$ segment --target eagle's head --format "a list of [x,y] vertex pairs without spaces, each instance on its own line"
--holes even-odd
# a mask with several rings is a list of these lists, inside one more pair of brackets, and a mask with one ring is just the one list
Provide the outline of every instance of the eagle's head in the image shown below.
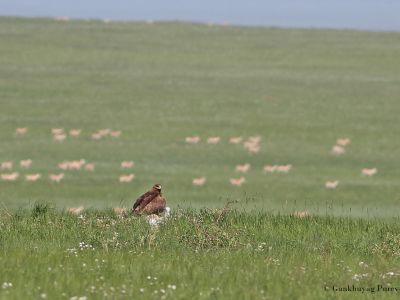
[[162,188],[160,184],[155,184],[153,187],[153,189],[155,189],[159,191],[161,191],[161,187]]

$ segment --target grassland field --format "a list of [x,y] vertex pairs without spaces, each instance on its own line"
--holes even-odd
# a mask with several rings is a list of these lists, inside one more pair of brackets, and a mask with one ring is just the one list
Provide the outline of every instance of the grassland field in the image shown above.
[[[335,30],[259,28],[180,23],[103,22],[99,21],[9,18],[0,17],[0,162],[14,161],[13,169],[0,172],[18,172],[20,176],[15,182],[0,181],[0,299],[69,299],[73,297],[92,299],[301,299],[397,298],[398,291],[366,293],[325,290],[326,286],[400,287],[399,248],[400,157],[399,95],[400,33]],[[130,207],[135,199],[157,182],[162,184],[167,201],[173,212],[171,218],[157,228],[151,227],[143,219],[115,215],[111,207]],[[50,182],[47,175],[60,172],[58,162],[78,159],[96,163],[95,171],[65,171],[65,178],[59,183]],[[250,154],[240,145],[228,144],[231,136],[261,136],[260,153]],[[82,129],[81,136],[56,143],[51,136],[51,128]],[[91,139],[92,133],[104,127],[122,131],[120,138]],[[292,170],[288,174],[262,172],[265,164],[292,164]],[[344,137],[351,139],[343,155],[335,156],[330,152],[337,139]],[[64,208],[82,206],[87,209],[80,217],[67,214]],[[136,174],[132,183],[120,183],[117,178],[128,171]],[[229,179],[245,175],[247,181],[240,187],[231,186]],[[235,172],[235,165],[248,163],[252,166],[246,175]],[[121,170],[120,163],[126,159],[136,162],[133,170]],[[28,183],[23,176],[29,173],[41,173],[42,179]],[[205,186],[193,187],[191,179],[202,176],[207,178]],[[201,136],[201,143],[194,145],[185,144],[186,136]],[[30,158],[33,162],[29,170],[18,167],[19,160]],[[377,168],[377,174],[371,177],[361,175],[362,168]],[[289,216],[295,211],[307,211],[311,215],[303,219]],[[329,190],[324,185],[327,180],[339,180],[338,188]],[[209,145],[205,141],[210,136],[221,136],[220,144]],[[17,127],[29,128],[23,136],[15,133]],[[222,208],[230,201],[234,202],[226,212]]]

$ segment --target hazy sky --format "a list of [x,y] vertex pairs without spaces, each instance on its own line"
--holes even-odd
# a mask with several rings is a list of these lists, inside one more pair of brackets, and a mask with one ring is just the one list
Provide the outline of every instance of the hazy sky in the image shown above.
[[315,27],[348,28],[378,30],[393,30],[400,31],[400,0],[274,0],[203,0],[199,1],[181,0],[150,0],[144,1],[130,0],[15,0],[0,0],[0,15],[25,16],[68,16],[72,18],[107,18],[117,20],[175,20],[209,22],[219,23],[228,22],[232,24],[292,27]]

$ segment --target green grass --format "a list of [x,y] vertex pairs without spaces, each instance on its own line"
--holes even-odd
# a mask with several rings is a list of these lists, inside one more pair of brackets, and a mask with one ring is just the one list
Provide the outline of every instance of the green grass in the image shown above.
[[[136,197],[157,182],[162,183],[170,207],[220,207],[228,199],[254,198],[251,206],[270,211],[291,212],[297,209],[306,209],[322,215],[329,204],[336,215],[396,215],[400,194],[400,178],[398,150],[400,146],[398,119],[400,33],[375,33],[340,30],[303,30],[230,27],[175,23],[110,23],[77,21],[59,22],[47,19],[26,19],[0,18],[0,161],[30,158],[34,161],[30,173],[40,172],[44,176],[57,171],[59,161],[84,158],[97,164],[96,172],[67,172],[65,181],[58,185],[51,184],[46,180],[28,184],[21,178],[16,183],[0,182],[0,200],[11,210],[42,200],[54,202],[59,208],[81,205],[98,208],[120,205],[131,206]],[[228,138],[235,135],[262,137],[260,154],[251,156],[241,146],[228,145]],[[60,144],[53,142],[50,133],[51,127],[82,128],[82,136]],[[121,160],[134,160],[136,179],[131,185],[120,185],[117,179],[122,172],[119,167]],[[253,167],[246,176],[247,182],[240,188],[230,187],[229,178],[239,176],[234,170],[235,164],[249,162]],[[102,128],[121,129],[123,133],[120,139],[90,140],[91,133]],[[295,166],[288,175],[264,175],[261,168],[266,164],[288,164]],[[345,156],[333,157],[329,152],[338,137],[348,137],[352,139]],[[365,167],[378,167],[378,174],[373,178],[363,178],[359,171]],[[195,146],[185,146],[184,137],[199,134],[203,143]],[[200,176],[207,176],[207,184],[201,188],[192,188],[191,179]],[[340,180],[338,190],[328,192],[324,187],[325,180]],[[223,141],[218,145],[206,145],[205,138],[220,135]],[[28,135],[21,137],[14,134],[16,127],[29,127]],[[14,168],[22,175],[28,172]]]
[[[48,19],[25,19],[0,17],[0,162],[11,160],[20,176],[16,182],[0,182],[0,299],[69,299],[75,296],[91,299],[296,299],[399,297],[396,292],[376,292],[377,286],[400,287],[400,231],[398,215],[400,196],[399,148],[400,34],[362,32],[346,30],[311,30],[217,26],[183,23],[111,23],[79,21],[61,22]],[[143,218],[117,216],[110,209],[116,206],[130,207],[138,196],[159,182],[174,215],[159,228],[151,228]],[[95,171],[65,171],[65,179],[58,184],[49,182],[48,174],[59,172],[58,162],[81,159],[97,164]],[[229,145],[229,136],[262,136],[260,153],[251,156],[241,145]],[[83,129],[81,136],[58,143],[52,140],[50,130],[54,127]],[[129,184],[118,183],[119,175],[131,172],[120,170],[122,160],[135,160],[135,180]],[[229,178],[242,176],[235,172],[235,164],[251,163],[243,187],[231,187]],[[103,128],[122,130],[122,137],[93,141],[91,133]],[[262,170],[265,164],[293,164],[293,170],[287,174],[265,174]],[[340,136],[352,139],[343,156],[335,157],[329,151]],[[331,288],[353,286],[375,289],[375,293],[335,292]],[[81,218],[67,214],[65,208],[82,205],[87,209]],[[361,168],[376,167],[379,173],[371,178],[361,176]],[[185,136],[199,135],[203,140],[197,145],[185,145]],[[43,176],[38,182],[26,182],[23,175],[40,172]],[[208,178],[204,187],[192,187],[192,179],[201,176]],[[337,190],[327,190],[324,186],[326,180],[340,180]],[[27,171],[18,167],[19,160],[33,159],[32,167]],[[222,139],[219,145],[206,145],[205,139],[219,135]],[[299,218],[289,215],[295,211],[309,211],[310,217]],[[22,137],[15,134],[16,127],[29,127],[28,133]],[[232,203],[232,211],[222,210],[227,200]]]
[[[381,219],[360,219],[345,217],[316,217],[298,218],[291,216],[254,212],[250,214],[233,210],[204,210],[200,211],[178,210],[164,223],[157,227],[150,227],[143,218],[118,216],[111,212],[91,210],[79,217],[54,211],[45,205],[38,206],[31,211],[20,211],[8,215],[3,213],[0,222],[0,283],[11,282],[13,287],[0,289],[0,299],[39,299],[43,293],[50,299],[68,299],[75,296],[85,296],[89,299],[315,299],[372,299],[378,295],[385,298],[398,297],[398,293],[377,291],[377,285],[400,288],[400,227],[398,218],[385,221]],[[332,287],[341,288],[349,286],[375,288],[375,292],[334,292]]]

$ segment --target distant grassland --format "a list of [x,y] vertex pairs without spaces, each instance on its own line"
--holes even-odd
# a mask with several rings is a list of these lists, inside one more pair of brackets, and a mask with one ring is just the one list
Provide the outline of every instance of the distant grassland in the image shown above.
[[[162,183],[169,206],[176,207],[221,207],[228,199],[241,201],[243,208],[287,213],[296,210],[306,210],[316,214],[333,214],[359,216],[383,216],[398,215],[400,196],[400,128],[399,123],[400,101],[400,33],[375,33],[339,30],[313,30],[230,27],[175,23],[111,23],[78,21],[60,22],[48,19],[0,18],[0,161],[12,160],[16,165],[20,159],[32,158],[33,163],[29,172],[15,168],[21,175],[39,172],[45,177],[34,183],[25,182],[22,177],[15,182],[0,182],[0,202],[9,210],[26,207],[38,200],[53,202],[60,208],[81,205],[98,208],[132,205],[135,198],[156,183]],[[47,174],[58,172],[57,163],[80,158],[96,163],[96,172],[67,171],[65,180],[58,185],[48,182]],[[246,138],[257,134],[262,137],[260,154],[250,155],[240,146],[228,145],[228,137],[238,135]],[[53,142],[49,130],[54,127],[81,128],[83,136],[60,143]],[[120,184],[117,177],[124,172],[118,167],[122,160],[135,160],[135,180],[130,184]],[[251,163],[251,170],[245,175],[247,182],[240,188],[230,186],[229,178],[240,177],[234,170],[235,164]],[[123,132],[119,139],[90,140],[90,134],[101,128],[114,128]],[[351,141],[344,156],[334,157],[329,152],[338,137],[349,137]],[[288,174],[262,174],[264,164],[293,164],[293,170]],[[185,146],[184,137],[198,134],[203,139],[199,145]],[[360,171],[364,167],[378,167],[378,174],[371,178],[362,177]],[[192,178],[201,176],[208,178],[205,186],[196,188],[191,185]],[[337,190],[325,190],[325,180],[340,180]],[[208,145],[203,141],[210,136],[221,136],[222,140],[219,145]],[[29,127],[26,136],[15,136],[15,127]]]
[[[387,220],[340,217],[314,217],[298,218],[286,215],[274,215],[256,212],[252,214],[235,211],[213,210],[177,210],[160,228],[150,227],[143,218],[118,216],[111,211],[88,211],[79,217],[65,213],[56,212],[44,204],[36,204],[32,210],[0,215],[0,299],[79,299],[151,299],[377,299],[397,299],[400,291],[389,289],[400,288],[400,227],[398,218]],[[342,291],[349,288],[370,288],[370,291]]]

